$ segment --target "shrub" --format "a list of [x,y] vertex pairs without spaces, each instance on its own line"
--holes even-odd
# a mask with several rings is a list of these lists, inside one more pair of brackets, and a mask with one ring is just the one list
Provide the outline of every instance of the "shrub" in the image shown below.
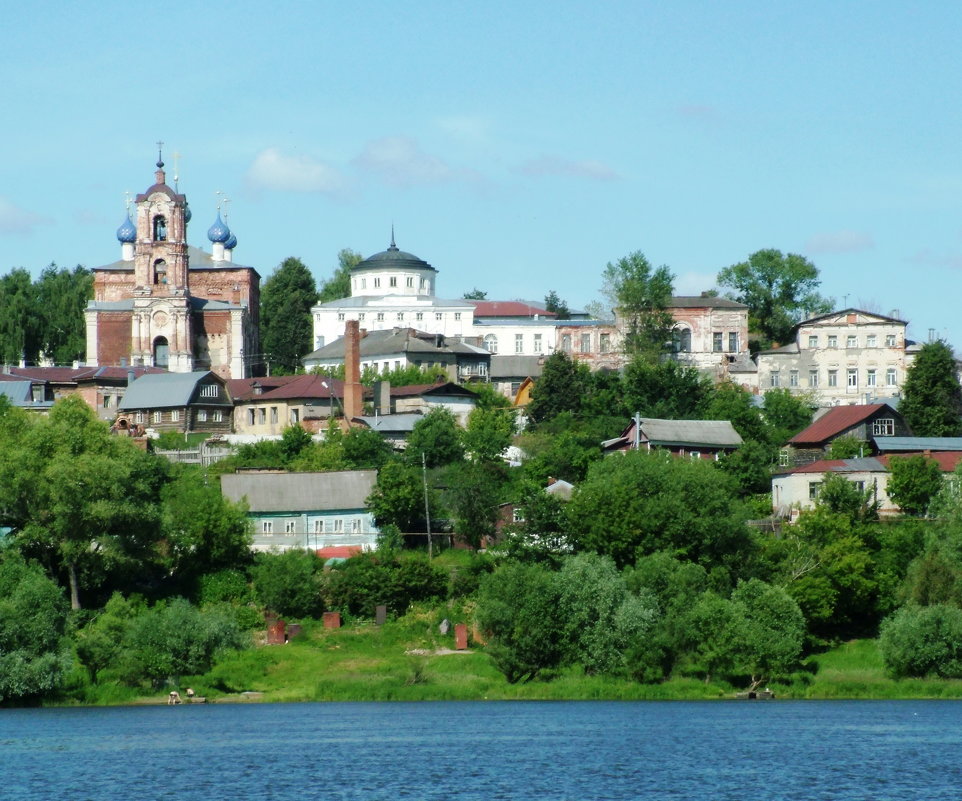
[[447,578],[444,572],[420,556],[399,558],[389,554],[365,553],[333,566],[323,579],[325,600],[328,606],[352,615],[373,617],[377,606],[383,604],[394,614],[403,614],[411,603],[446,597]]
[[962,611],[957,607],[939,604],[925,607],[911,605],[902,608],[884,620],[881,627],[879,645],[886,668],[895,678],[937,676],[941,678],[962,678]]
[[298,617],[317,617],[325,610],[320,592],[319,573],[324,562],[314,552],[293,549],[282,553],[263,553],[258,555],[251,571],[256,598],[264,607],[283,616]]

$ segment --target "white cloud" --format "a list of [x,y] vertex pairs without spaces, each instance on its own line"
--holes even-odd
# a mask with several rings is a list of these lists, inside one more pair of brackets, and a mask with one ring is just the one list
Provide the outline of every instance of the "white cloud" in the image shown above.
[[463,115],[442,118],[438,120],[438,126],[445,132],[457,139],[473,143],[482,143],[488,141],[490,125],[487,119],[477,116]]
[[246,180],[253,189],[337,195],[343,194],[347,191],[348,183],[344,175],[336,168],[305,155],[288,155],[275,148],[268,148],[258,153],[247,172]]
[[11,234],[31,235],[37,226],[51,222],[50,219],[18,207],[8,198],[0,195],[0,232]]
[[962,269],[962,256],[957,253],[946,252],[939,254],[927,248],[923,248],[911,256],[908,261],[913,264],[930,267],[947,267],[953,269]]
[[421,184],[432,184],[456,181],[476,181],[480,178],[474,171],[453,168],[440,158],[423,151],[414,139],[404,136],[391,136],[371,141],[367,143],[359,156],[354,160],[354,164],[362,169],[377,175],[388,184],[404,187]]
[[713,273],[707,273],[687,272],[674,277],[674,294],[681,296],[697,296],[716,287],[717,274]]
[[620,177],[613,169],[601,162],[594,160],[573,161],[554,156],[544,156],[539,158],[529,160],[521,164],[516,170],[520,173],[530,177],[563,176],[592,180],[614,180]]
[[875,244],[871,235],[867,233],[853,230],[840,230],[833,232],[824,232],[816,234],[809,238],[804,249],[810,253],[848,253],[864,251],[874,248]]

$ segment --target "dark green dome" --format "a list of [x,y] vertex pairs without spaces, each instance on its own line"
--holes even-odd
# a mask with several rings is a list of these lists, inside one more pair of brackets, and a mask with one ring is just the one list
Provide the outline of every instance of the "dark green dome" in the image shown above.
[[387,250],[375,254],[363,260],[352,269],[351,273],[374,270],[408,270],[415,269],[422,270],[426,269],[438,272],[429,263],[408,252],[401,251],[397,248],[392,234],[391,244]]

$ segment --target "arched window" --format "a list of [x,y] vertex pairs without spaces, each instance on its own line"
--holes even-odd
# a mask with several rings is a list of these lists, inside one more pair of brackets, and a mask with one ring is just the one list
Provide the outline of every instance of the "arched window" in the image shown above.
[[153,360],[154,366],[166,368],[169,366],[169,346],[168,341],[165,337],[161,336],[155,339],[153,345]]
[[483,342],[484,347],[492,354],[497,354],[498,350],[498,346],[497,337],[493,334],[489,334],[484,337]]
[[153,220],[153,241],[167,241],[167,222],[165,217],[161,215],[156,215]]
[[687,328],[676,328],[673,332],[673,342],[675,352],[679,352],[686,353],[691,352],[691,330]]
[[166,266],[166,262],[162,259],[157,259],[154,264],[154,284],[167,284]]

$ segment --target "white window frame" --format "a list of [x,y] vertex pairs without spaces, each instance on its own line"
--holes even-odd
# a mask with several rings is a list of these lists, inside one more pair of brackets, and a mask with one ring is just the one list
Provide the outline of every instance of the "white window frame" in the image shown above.
[[886,386],[897,386],[897,369],[894,367],[888,367],[886,373]]
[[857,335],[847,335],[846,340],[846,348],[850,349],[854,348],[858,348],[858,339]]
[[273,535],[273,521],[267,520],[261,520],[261,534],[268,535]]
[[829,369],[828,372],[828,387],[838,387],[838,369]]
[[866,386],[871,387],[877,386],[877,371],[874,369],[868,369],[866,375]]
[[808,335],[808,348],[818,348],[818,335]]
[[847,368],[847,388],[858,388],[858,368]]

